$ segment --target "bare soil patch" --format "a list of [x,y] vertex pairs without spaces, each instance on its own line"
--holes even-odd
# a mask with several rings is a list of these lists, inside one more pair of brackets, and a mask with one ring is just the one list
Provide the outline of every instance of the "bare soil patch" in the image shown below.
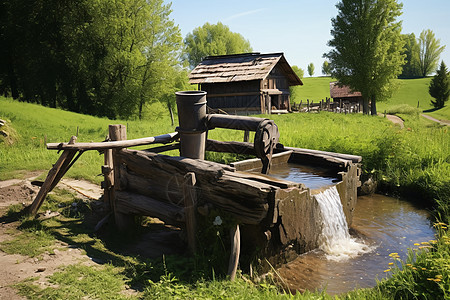
[[[47,278],[64,266],[76,264],[97,265],[106,262],[89,256],[86,251],[55,238],[55,244],[51,250],[35,258],[14,254],[10,254],[0,251],[1,266],[0,271],[0,299],[23,299],[12,286],[30,277],[36,277],[35,283],[43,288],[51,286]],[[183,254],[186,250],[186,246],[181,237],[181,231],[176,228],[170,228],[157,220],[143,230],[136,239],[129,241],[126,247],[121,247],[120,252],[124,255],[138,255],[142,257],[155,258],[160,257],[164,254]],[[30,183],[38,174],[32,174],[23,180],[16,179],[4,181],[0,181],[0,243],[12,239],[19,233],[20,221],[12,221],[5,217],[10,205],[18,204],[24,207],[30,205],[39,191],[39,187]],[[64,188],[76,193],[76,197],[90,201],[92,207],[98,206],[102,210],[102,201],[94,201],[102,198],[103,191],[99,186],[86,181],[69,179],[64,179],[58,184],[58,188]],[[101,213],[85,216],[85,219],[93,229],[97,223],[105,214]],[[113,218],[109,218],[106,226],[113,226]]]

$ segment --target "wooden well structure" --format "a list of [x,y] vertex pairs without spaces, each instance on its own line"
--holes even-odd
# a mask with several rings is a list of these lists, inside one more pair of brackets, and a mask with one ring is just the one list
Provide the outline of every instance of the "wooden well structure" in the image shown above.
[[[318,247],[318,236],[321,224],[317,204],[310,189],[299,183],[277,179],[263,173],[270,173],[271,166],[288,163],[324,166],[338,178],[336,185],[341,198],[346,218],[350,226],[357,197],[357,188],[360,184],[359,177],[359,163],[362,157],[350,155],[287,147],[278,142],[279,136],[277,126],[270,119],[212,114],[206,114],[206,92],[177,92],[180,125],[175,133],[127,141],[125,125],[109,125],[109,141],[98,143],[76,143],[73,139],[68,143],[47,144],[48,149],[57,149],[65,151],[53,167],[30,209],[31,213],[36,213],[47,192],[51,190],[77,158],[77,153],[88,150],[104,150],[105,163],[102,169],[105,179],[103,184],[104,197],[114,214],[117,226],[122,230],[126,230],[134,215],[155,217],[168,224],[185,229],[189,248],[192,252],[196,251],[196,226],[198,219],[207,216],[213,209],[233,217],[237,223],[231,229],[232,245],[229,272],[233,279],[238,263],[242,237],[242,246],[246,249],[258,247],[264,255],[270,255],[287,248],[293,248],[298,252],[304,252]],[[207,131],[215,128],[225,128],[255,132],[254,142],[224,142],[207,139]],[[226,165],[202,159],[205,151],[225,152],[252,155],[257,158]],[[133,150],[128,147],[147,144],[165,144],[144,150]],[[160,153],[176,149],[180,150],[181,156],[168,156]],[[249,169],[260,169],[262,173],[249,173]]]

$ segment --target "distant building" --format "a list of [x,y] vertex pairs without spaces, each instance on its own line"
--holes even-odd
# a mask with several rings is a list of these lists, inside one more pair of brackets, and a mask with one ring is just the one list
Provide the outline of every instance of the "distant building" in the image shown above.
[[198,65],[193,69],[189,76],[189,82],[192,84],[198,84],[198,89],[207,92],[208,107],[215,109],[220,109],[231,114],[240,114],[271,113],[272,109],[278,110],[291,111],[289,86],[304,85],[299,77],[294,72],[286,60],[283,53],[259,54],[261,53],[248,53],[243,54],[216,56],[211,56],[207,57]]
[[330,82],[330,96],[333,100],[333,102],[338,102],[342,101],[343,103],[358,104],[361,108],[362,106],[362,95],[361,93],[357,91],[353,91],[347,86],[340,86],[339,87],[338,82]]

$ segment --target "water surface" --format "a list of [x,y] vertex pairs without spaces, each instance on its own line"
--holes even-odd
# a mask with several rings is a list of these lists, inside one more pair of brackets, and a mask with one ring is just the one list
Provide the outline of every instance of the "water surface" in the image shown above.
[[295,260],[279,268],[278,271],[292,290],[317,289],[321,290],[325,288],[329,294],[343,293],[356,288],[373,287],[376,283],[376,278],[380,279],[386,277],[390,272],[383,272],[389,268],[389,262],[393,261],[388,255],[394,252],[398,253],[401,259],[406,259],[407,248],[417,248],[414,244],[434,239],[434,231],[430,224],[427,211],[418,208],[408,202],[380,195],[358,197],[357,203],[351,228],[358,233],[358,236],[362,236],[365,243],[373,247],[373,251],[344,261],[338,261],[328,260],[324,252],[317,250],[301,255]]

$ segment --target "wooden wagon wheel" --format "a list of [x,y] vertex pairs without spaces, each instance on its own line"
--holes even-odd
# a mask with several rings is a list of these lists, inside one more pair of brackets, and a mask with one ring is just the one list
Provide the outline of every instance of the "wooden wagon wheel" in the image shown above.
[[268,174],[270,167],[273,150],[278,142],[279,140],[279,135],[278,128],[275,123],[271,120],[266,119],[259,124],[255,134],[254,144],[254,148],[257,156],[262,160],[263,166],[262,171],[260,171],[264,174]]

